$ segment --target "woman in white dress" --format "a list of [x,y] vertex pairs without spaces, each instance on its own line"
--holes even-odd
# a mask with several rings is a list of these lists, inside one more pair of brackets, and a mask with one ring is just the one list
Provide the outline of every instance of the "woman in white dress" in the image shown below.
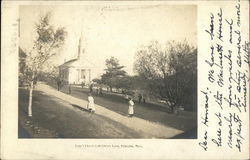
[[129,106],[128,111],[128,116],[131,117],[133,116],[134,112],[134,103],[132,99],[133,98],[129,98],[129,103],[128,101]]
[[95,108],[94,99],[91,93],[90,92],[88,98],[88,102],[87,109],[92,113],[96,112],[95,111]]

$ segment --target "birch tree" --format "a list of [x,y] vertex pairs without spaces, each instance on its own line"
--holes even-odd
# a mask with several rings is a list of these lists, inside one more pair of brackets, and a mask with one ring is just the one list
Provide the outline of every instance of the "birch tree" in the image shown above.
[[66,32],[64,28],[60,28],[60,27],[55,29],[53,25],[50,24],[51,16],[50,12],[45,14],[45,15],[41,16],[38,22],[35,26],[36,32],[36,36],[32,49],[27,53],[26,62],[26,68],[25,75],[26,73],[26,78],[29,84],[29,95],[28,112],[28,116],[32,118],[32,102],[34,83],[37,77],[38,73],[42,71],[49,59],[58,54],[60,49],[64,43],[66,35]]

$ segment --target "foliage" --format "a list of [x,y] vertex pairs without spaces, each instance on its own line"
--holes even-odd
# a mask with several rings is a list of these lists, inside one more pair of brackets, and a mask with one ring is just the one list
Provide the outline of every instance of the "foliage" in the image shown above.
[[186,41],[182,42],[169,41],[163,48],[156,40],[138,50],[136,54],[136,59],[134,65],[134,69],[147,85],[142,87],[149,90],[155,94],[155,96],[168,101],[171,105],[172,109],[176,106],[183,106],[188,109],[196,108],[196,102],[197,70],[196,68],[197,64],[197,50],[189,45]]
[[57,82],[59,78],[59,71],[57,66],[53,65],[49,67],[46,68],[48,69],[44,69],[37,74],[37,76],[40,81],[49,82],[49,83],[53,82]]
[[102,84],[102,80],[98,78],[96,78],[92,80],[94,82],[100,84]]
[[124,66],[121,66],[119,63],[118,59],[117,59],[113,57],[109,58],[111,59],[106,59],[106,67],[108,67],[104,70],[106,71],[101,77],[101,82],[109,86],[112,92],[112,88],[114,87],[119,88],[119,80],[126,75],[126,72],[123,70]]
[[26,58],[26,54],[19,46],[19,72],[18,76],[19,82],[19,86],[23,86],[27,83],[26,81],[25,72],[26,64],[25,60]]
[[60,47],[64,44],[66,33],[66,32],[64,28],[59,28],[55,30],[53,26],[50,23],[51,15],[50,13],[46,13],[45,15],[40,17],[39,21],[36,25],[36,28],[37,36],[34,42],[34,45],[31,51],[27,53],[26,63],[29,71],[33,73],[33,74],[37,74],[38,72],[43,70],[45,65],[44,65],[49,59],[57,54],[58,54]]
[[47,13],[43,16],[41,16],[38,22],[35,26],[37,35],[35,39],[34,44],[31,50],[30,51],[25,53],[26,57],[25,58],[25,68],[23,69],[22,78],[29,83],[29,96],[28,115],[32,117],[32,95],[34,84],[36,83],[38,75],[47,72],[44,70],[51,70],[50,66],[48,62],[52,57],[59,53],[59,49],[61,48],[64,43],[66,35],[66,32],[64,28],[59,28],[55,29],[53,28],[55,27],[50,24],[51,14]]

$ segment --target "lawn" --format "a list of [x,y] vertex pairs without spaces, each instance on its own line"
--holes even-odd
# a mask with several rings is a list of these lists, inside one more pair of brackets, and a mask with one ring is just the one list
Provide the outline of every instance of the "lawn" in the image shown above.
[[[185,111],[180,111],[178,115],[170,113],[170,109],[166,106],[165,108],[161,105],[153,103],[139,104],[135,100],[135,116],[139,118],[153,122],[159,123],[164,125],[185,131],[193,130],[193,129],[197,127],[197,112]],[[124,97],[119,94],[103,91],[103,94],[101,95],[94,94],[95,103],[113,111],[122,115],[126,116],[127,114],[128,106],[127,101]],[[88,92],[89,94],[89,89],[85,88],[81,88],[78,86],[72,86],[71,93],[72,96],[85,100],[87,100]],[[60,90],[63,92],[68,94],[68,86],[66,85]],[[57,88],[56,84],[55,84],[50,85],[56,89],[58,89]]]
[[[135,131],[123,125],[104,116],[90,113],[79,109],[78,106],[70,104],[60,99],[47,95],[40,91],[34,90],[33,101],[33,114],[32,118],[27,117],[28,91],[20,88],[19,91],[19,138],[145,138],[147,135],[135,132]],[[29,121],[28,126],[25,122]]]

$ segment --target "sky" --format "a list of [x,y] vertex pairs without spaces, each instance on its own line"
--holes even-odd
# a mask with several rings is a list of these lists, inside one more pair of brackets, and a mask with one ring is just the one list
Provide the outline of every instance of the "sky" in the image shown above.
[[130,74],[133,74],[133,65],[136,51],[143,45],[149,44],[150,41],[154,41],[156,40],[163,44],[169,40],[182,41],[186,39],[189,44],[195,47],[197,46],[197,13],[196,6],[192,5],[159,5],[155,6],[131,5],[111,5],[107,6],[103,5],[93,5],[69,6],[58,5],[44,6],[32,6],[20,6],[19,10],[20,20],[20,37],[19,42],[20,46],[24,51],[28,51],[32,46],[36,32],[34,27],[38,20],[39,16],[49,11],[52,15],[51,23],[56,27],[65,27],[68,34],[64,45],[60,52],[60,56],[54,57],[54,63],[60,65],[66,60],[76,58],[79,38],[82,34],[83,40],[83,46],[85,50],[84,57],[94,64],[95,70],[95,77],[101,75],[105,67],[105,60],[113,56],[119,60],[120,64],[125,66],[125,70]]

